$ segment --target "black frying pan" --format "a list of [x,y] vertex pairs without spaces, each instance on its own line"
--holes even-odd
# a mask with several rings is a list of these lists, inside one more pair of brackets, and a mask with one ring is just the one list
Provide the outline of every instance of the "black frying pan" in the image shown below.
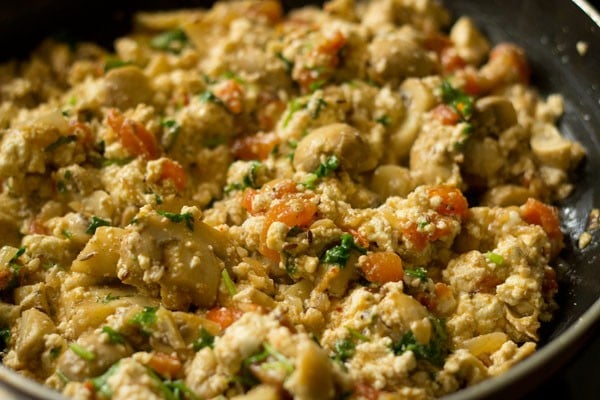
[[[448,396],[447,400],[486,398],[516,398],[526,394],[566,364],[598,330],[600,317],[600,232],[594,232],[592,243],[582,251],[577,248],[577,238],[586,226],[591,208],[600,208],[600,182],[598,178],[600,170],[600,16],[585,0],[489,0],[485,1],[445,0],[445,4],[455,16],[469,15],[493,42],[512,41],[525,48],[533,69],[533,83],[544,94],[559,92],[565,96],[565,114],[560,122],[561,131],[582,143],[587,151],[586,161],[573,178],[578,186],[573,195],[560,204],[567,247],[561,254],[557,270],[560,289],[557,300],[560,306],[552,322],[543,326],[539,351],[501,376]],[[211,2],[194,0],[137,0],[128,2],[125,6],[114,0],[95,2],[82,2],[78,0],[22,0],[0,5],[0,59],[26,55],[41,38],[51,34],[68,34],[78,39],[91,39],[110,46],[113,38],[128,31],[132,10],[203,6]],[[62,399],[59,395],[0,366],[0,398],[16,398]],[[584,41],[590,46],[586,55],[577,54],[576,45],[577,41]],[[282,1],[288,7],[302,5],[307,2]],[[591,363],[597,375],[600,369],[597,363]],[[599,394],[590,393],[590,399]]]

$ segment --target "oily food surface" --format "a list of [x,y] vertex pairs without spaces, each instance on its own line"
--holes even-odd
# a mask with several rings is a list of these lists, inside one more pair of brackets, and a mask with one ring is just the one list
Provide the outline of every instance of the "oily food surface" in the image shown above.
[[556,210],[548,204],[568,196],[572,188],[566,177],[585,155],[580,145],[564,138],[554,125],[563,112],[561,96],[542,98],[529,85],[529,69],[524,50],[510,43],[491,45],[467,16],[451,24],[447,12],[434,1],[387,0],[364,2],[333,0],[320,9],[303,8],[284,15],[277,1],[218,3],[212,9],[137,14],[134,33],[116,40],[114,55],[90,43],[44,42],[27,62],[2,64],[0,99],[0,330],[4,365],[76,399],[194,399],[198,398],[295,399],[426,399],[440,396],[502,373],[534,351],[540,325],[551,318],[557,286],[552,261],[564,245]]

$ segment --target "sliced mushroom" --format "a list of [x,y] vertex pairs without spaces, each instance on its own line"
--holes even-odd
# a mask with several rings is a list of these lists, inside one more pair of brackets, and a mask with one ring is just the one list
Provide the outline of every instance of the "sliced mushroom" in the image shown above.
[[471,19],[467,17],[460,17],[453,26],[450,32],[450,39],[455,46],[460,57],[468,63],[478,65],[481,63],[489,51],[490,47],[489,43],[477,28]]
[[496,206],[505,207],[513,205],[521,205],[525,203],[529,197],[533,197],[533,193],[528,189],[524,187],[515,185],[502,185],[493,188],[486,192],[482,198],[482,205],[492,207]]
[[530,144],[533,152],[537,159],[543,164],[565,170],[569,169],[571,165],[575,165],[580,160],[583,155],[583,150],[580,145],[564,138],[560,133],[556,127],[550,124],[542,123],[544,124],[535,124],[532,128],[532,134]]
[[372,169],[376,166],[377,161],[369,149],[369,145],[361,136],[358,130],[346,124],[340,123],[335,123],[318,128],[301,140],[297,147],[294,157],[294,167],[298,170],[311,173],[315,171],[321,163],[325,161],[326,157],[334,155],[338,158],[341,168],[349,172],[364,172]]
[[374,172],[369,187],[383,199],[393,196],[399,196],[404,197],[414,189],[414,185],[409,169],[396,165],[380,165]]
[[135,66],[125,66],[108,71],[104,83],[104,95],[103,104],[109,107],[116,107],[122,110],[132,108],[141,103],[147,103],[152,97],[153,92],[148,79],[144,74],[141,69]]
[[516,111],[512,103],[508,98],[500,96],[487,96],[476,101],[475,108],[474,118],[480,125],[488,127],[493,131],[499,133],[517,124],[518,122]]
[[437,65],[435,58],[429,52],[414,41],[407,38],[397,35],[393,36],[384,36],[376,37],[370,44],[368,49],[369,55],[369,65],[368,73],[370,78],[377,82],[398,85],[407,77],[421,77],[430,75],[435,72]]

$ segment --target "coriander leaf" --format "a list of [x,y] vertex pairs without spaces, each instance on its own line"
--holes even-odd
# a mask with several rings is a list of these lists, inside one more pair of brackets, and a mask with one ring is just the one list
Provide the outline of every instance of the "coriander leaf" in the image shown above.
[[44,151],[49,152],[53,151],[57,149],[63,145],[74,142],[77,140],[77,136],[73,135],[70,135],[66,136],[61,136],[56,140],[52,143],[45,147]]
[[287,126],[291,120],[292,116],[298,111],[306,108],[307,107],[307,103],[302,102],[298,99],[294,99],[289,103],[288,108],[288,112],[285,117],[283,123],[283,128],[287,127]]
[[167,389],[171,392],[176,400],[182,400],[188,398],[192,400],[199,400],[199,398],[184,382],[180,380],[174,381],[165,381],[164,384]]
[[346,339],[338,340],[334,345],[334,352],[333,359],[338,362],[343,363],[349,359],[354,355],[355,349],[355,343],[349,338],[344,338]]
[[422,282],[426,282],[428,278],[426,269],[422,267],[417,267],[419,268],[409,269],[405,269],[404,272],[405,274],[414,278],[419,278]]
[[125,344],[126,342],[125,337],[117,331],[111,327],[109,326],[105,326],[102,328],[102,332],[106,334],[108,336],[109,342],[109,343],[114,344]]
[[132,62],[128,61],[124,61],[120,59],[116,58],[108,58],[105,63],[104,67],[104,71],[107,72],[113,69],[114,69],[130,65],[132,65]]
[[94,235],[96,231],[97,228],[103,226],[111,226],[111,222],[107,220],[102,219],[96,216],[92,216],[92,218],[88,227],[86,231],[86,233],[90,235]]
[[504,259],[502,255],[492,252],[488,252],[484,253],[484,255],[487,260],[498,266],[502,266],[504,263]]
[[401,354],[407,351],[412,351],[417,358],[428,361],[437,366],[442,366],[444,362],[445,357],[448,353],[448,343],[444,322],[437,318],[429,317],[433,329],[431,337],[427,344],[423,344],[417,341],[412,331],[410,330],[403,335],[399,342],[392,344],[392,348],[395,354]]
[[95,360],[96,356],[93,352],[80,345],[76,343],[71,343],[70,345],[69,343],[69,348],[79,357],[87,361],[91,361]]
[[150,42],[151,47],[155,49],[167,51],[174,53],[179,53],[188,42],[187,36],[183,30],[179,29],[175,29],[173,30],[167,31],[153,37]]
[[330,264],[336,264],[343,268],[345,267],[346,263],[350,256],[350,252],[353,248],[361,253],[365,253],[367,250],[356,244],[352,235],[345,232],[341,237],[341,243],[338,245],[326,251],[322,259],[323,262]]
[[233,297],[237,292],[235,285],[230,276],[226,268],[225,267],[222,271],[221,276],[223,280],[223,282],[227,290],[231,297]]
[[443,102],[453,108],[459,115],[463,121],[467,121],[471,118],[473,110],[473,98],[462,91],[462,90],[454,88],[447,80],[443,80],[441,88]]
[[292,61],[284,56],[283,55],[281,52],[277,52],[279,53],[276,53],[276,57],[281,60],[284,64],[285,69],[287,73],[291,73],[293,69],[294,64],[293,61]]
[[224,108],[228,110],[228,109],[221,99],[215,95],[212,91],[208,90],[207,90],[200,95],[200,101],[203,103],[211,102],[219,105],[224,107]]
[[143,310],[137,314],[128,322],[139,327],[142,334],[149,337],[151,333],[150,328],[155,324],[157,319],[156,312],[158,309],[158,307],[147,307],[149,306],[143,308]]
[[321,112],[323,108],[327,106],[328,104],[324,99],[320,98],[317,100],[317,104],[315,108],[311,114],[311,118],[313,119],[317,119],[320,115]]
[[194,352],[197,352],[203,348],[208,347],[212,348],[213,346],[215,337],[211,334],[204,328],[200,328],[199,338],[192,344]]
[[328,176],[332,172],[338,169],[340,165],[340,161],[336,155],[331,155],[324,162],[320,164],[314,172],[315,175],[320,178]]
[[369,341],[369,338],[357,330],[349,327],[346,327],[346,328],[350,334],[352,336],[362,341]]
[[6,327],[1,329],[0,330],[0,351],[4,351],[8,345],[11,337],[10,327]]
[[25,253],[26,249],[24,246],[20,246],[14,256],[9,260],[8,264],[12,267],[18,266],[16,263],[17,260]]
[[165,143],[165,148],[167,151],[171,149],[175,142],[179,134],[181,127],[175,120],[169,119],[167,120],[162,120],[161,125],[165,130],[166,135],[164,143]]
[[105,373],[99,376],[89,380],[89,381],[95,390],[104,396],[108,398],[112,397],[112,391],[108,383],[108,379],[116,373],[119,367],[119,361],[110,367]]
[[383,115],[383,116],[376,118],[375,121],[380,124],[386,127],[390,125],[390,119],[388,115]]
[[194,220],[193,216],[190,212],[182,213],[184,214],[179,214],[161,210],[157,210],[158,214],[170,220],[171,222],[178,223],[185,221],[186,227],[193,232],[194,228]]
[[263,164],[257,161],[252,161],[252,163],[248,172],[244,177],[243,180],[244,187],[249,187],[255,189],[260,187],[261,186],[257,184],[256,179],[256,175],[257,169]]

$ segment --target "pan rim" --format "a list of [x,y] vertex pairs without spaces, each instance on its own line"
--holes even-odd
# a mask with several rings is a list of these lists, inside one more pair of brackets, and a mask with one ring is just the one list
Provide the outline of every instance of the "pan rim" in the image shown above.
[[[581,349],[589,340],[600,326],[600,296],[577,320],[562,333],[539,349],[531,356],[524,360],[519,362],[501,375],[487,379],[473,386],[465,388],[443,397],[442,400],[463,400],[487,398],[489,396],[499,395],[502,391],[529,377],[546,366],[550,373],[561,367],[568,360],[575,356],[575,349]],[[68,399],[60,393],[45,386],[10,369],[0,362],[0,397],[9,400],[39,399],[60,400]],[[574,4],[594,23],[596,27],[600,28],[600,13],[586,0],[569,0]],[[560,357],[564,358],[560,365],[551,366],[549,362]],[[541,381],[549,375],[537,378]],[[514,395],[521,395],[526,393],[514,393]]]

